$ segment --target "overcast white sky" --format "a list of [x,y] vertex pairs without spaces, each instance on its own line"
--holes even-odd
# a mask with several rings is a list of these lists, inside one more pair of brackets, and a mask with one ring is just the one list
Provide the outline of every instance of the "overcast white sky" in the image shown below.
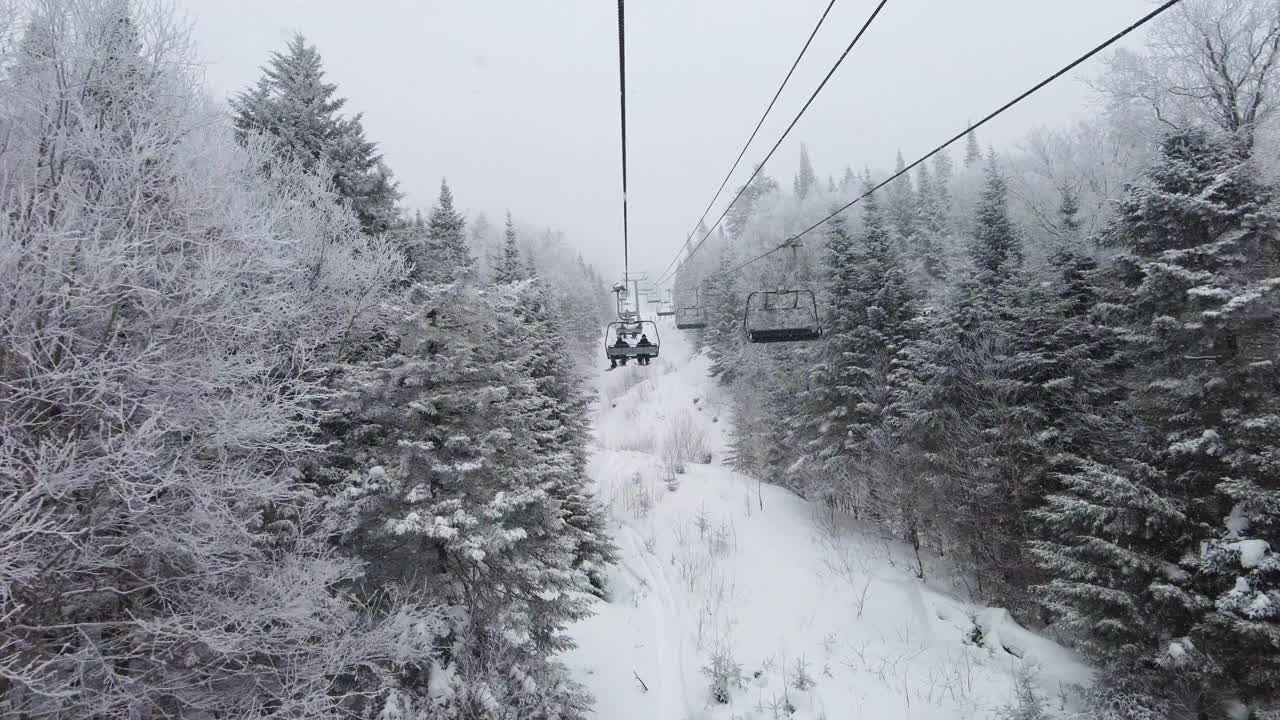
[[[622,274],[617,67],[616,4],[602,0],[176,0],[189,18],[214,92],[225,97],[252,83],[270,51],[282,48],[294,31],[301,32],[321,50],[329,76],[363,117],[369,138],[378,142],[411,207],[429,208],[443,176],[448,178],[462,207],[498,218],[508,208],[523,222],[560,228],[607,277]],[[910,160],[1151,9],[1146,0],[891,0],[767,168],[771,175],[789,184],[802,141],[807,144],[820,177],[839,175],[845,165],[888,167],[899,148]],[[632,267],[660,271],[698,218],[828,0],[632,0],[627,6],[627,45]],[[739,183],[763,156],[874,7],[875,0],[839,0],[737,175]],[[1060,125],[1083,113],[1092,94],[1078,79],[1063,79],[980,132],[982,142],[1008,147],[1037,125]],[[1098,71],[1097,59],[1084,72]]]

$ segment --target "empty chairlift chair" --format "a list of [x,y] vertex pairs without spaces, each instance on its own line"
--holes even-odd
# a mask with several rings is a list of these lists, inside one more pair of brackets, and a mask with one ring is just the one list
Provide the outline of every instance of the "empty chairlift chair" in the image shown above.
[[687,330],[702,329],[706,327],[706,319],[704,309],[699,306],[678,307],[675,312],[675,319],[676,328],[682,330]]
[[762,291],[753,292],[747,298],[744,322],[749,341],[755,343],[810,341],[820,338],[823,333],[819,324],[815,297],[812,291],[805,289],[796,290]]

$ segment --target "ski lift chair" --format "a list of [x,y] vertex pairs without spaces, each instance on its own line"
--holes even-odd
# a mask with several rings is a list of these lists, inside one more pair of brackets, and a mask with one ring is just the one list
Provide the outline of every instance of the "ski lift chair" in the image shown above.
[[[612,360],[624,360],[644,356],[651,359],[658,357],[660,341],[657,324],[650,320],[631,322],[613,322],[606,327],[605,342],[606,357]],[[625,340],[638,338],[642,334],[646,335],[652,344],[648,346],[638,347],[632,341],[628,347],[615,347],[611,339],[621,337]]]
[[615,335],[624,339],[638,338],[644,331],[644,322],[637,319],[633,320],[625,319],[612,324],[611,327],[616,325]]
[[687,330],[702,329],[706,327],[706,316],[703,308],[699,306],[690,306],[686,307],[680,307],[675,310],[675,319],[676,328],[682,330]]
[[815,296],[812,291],[805,289],[765,291],[752,292],[747,299],[743,323],[751,343],[760,343],[811,341],[820,338],[823,333],[819,325]]

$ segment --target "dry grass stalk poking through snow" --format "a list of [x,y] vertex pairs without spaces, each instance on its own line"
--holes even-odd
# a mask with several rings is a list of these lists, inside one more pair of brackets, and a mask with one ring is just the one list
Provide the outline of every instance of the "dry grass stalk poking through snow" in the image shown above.
[[657,443],[653,433],[644,433],[630,434],[612,445],[614,450],[652,454],[656,448]]
[[655,492],[651,485],[640,473],[636,472],[628,480],[623,491],[623,501],[625,509],[635,518],[647,517],[654,506],[656,501]]
[[662,452],[664,464],[676,472],[683,472],[685,467],[689,463],[709,464],[713,458],[704,432],[696,423],[692,415],[687,411],[682,411],[671,423],[664,438]]

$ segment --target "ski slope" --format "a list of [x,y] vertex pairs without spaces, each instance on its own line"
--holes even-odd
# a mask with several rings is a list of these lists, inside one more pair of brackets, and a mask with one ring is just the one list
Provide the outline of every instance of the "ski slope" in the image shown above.
[[[722,466],[730,420],[703,356],[693,354],[689,339],[667,324],[662,332],[662,355],[648,367],[629,365],[595,379],[600,396],[591,468],[601,499],[608,507],[621,559],[608,576],[608,600],[597,603],[596,614],[571,629],[578,646],[564,657],[574,674],[596,696],[595,717],[605,720],[971,718],[998,718],[1002,707],[1015,704],[1015,678],[1028,676],[1049,712],[1069,709],[1072,686],[1087,683],[1090,671],[1066,650],[1016,625],[1003,610],[976,607],[916,577],[909,549],[841,519],[779,487],[759,483]],[[692,464],[669,486],[662,456],[665,443],[702,433],[712,462]],[[708,669],[718,656],[723,667],[740,666],[740,680],[730,670],[716,699]],[[926,581],[942,576],[936,562],[926,565]]]

